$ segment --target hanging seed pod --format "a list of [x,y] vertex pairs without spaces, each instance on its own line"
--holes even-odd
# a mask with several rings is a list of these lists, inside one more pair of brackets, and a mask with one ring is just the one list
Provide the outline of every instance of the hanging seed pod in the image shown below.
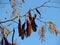
[[26,33],[26,37],[30,36],[32,32],[32,27],[28,20],[26,20],[27,24]]
[[32,22],[31,20],[31,25],[34,32],[38,31],[37,30],[37,26],[35,22],[35,18],[34,16]]
[[18,31],[20,37],[21,35],[21,20],[19,18],[18,27]]
[[28,13],[29,18],[30,22],[32,20],[32,16],[31,11],[30,9]]
[[22,25],[21,36],[22,41],[24,39],[25,29],[24,30],[25,26],[25,23]]
[[26,28],[25,27],[25,22],[22,26],[22,29]]
[[24,31],[22,28],[21,33],[21,38],[23,41],[24,37],[25,29]]
[[36,11],[40,16],[41,18],[41,14],[37,8],[36,7]]

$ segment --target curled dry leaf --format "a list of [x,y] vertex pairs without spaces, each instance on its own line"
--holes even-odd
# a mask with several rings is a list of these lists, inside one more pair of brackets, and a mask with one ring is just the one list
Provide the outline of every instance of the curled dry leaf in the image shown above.
[[60,34],[60,33],[56,28],[54,25],[50,25],[49,29],[50,27],[50,30],[53,30],[51,31],[57,35],[58,34]]
[[45,41],[45,30],[43,25],[41,29],[39,32],[40,38],[43,40],[41,41]]
[[60,34],[60,33],[56,28],[54,31],[56,35],[59,34]]

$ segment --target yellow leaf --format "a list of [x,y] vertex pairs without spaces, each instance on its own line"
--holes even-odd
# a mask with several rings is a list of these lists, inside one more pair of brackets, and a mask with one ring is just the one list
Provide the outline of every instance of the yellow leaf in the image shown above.
[[50,24],[52,24],[56,26],[56,24],[50,21],[45,23]]

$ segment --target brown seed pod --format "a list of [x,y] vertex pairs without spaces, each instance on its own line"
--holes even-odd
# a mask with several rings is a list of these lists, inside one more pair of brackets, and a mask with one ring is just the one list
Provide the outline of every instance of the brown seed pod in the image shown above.
[[32,20],[32,16],[31,11],[30,9],[28,13],[29,18],[30,22]]
[[21,33],[21,38],[23,41],[24,37],[25,29],[24,31],[22,28]]
[[21,35],[21,20],[19,18],[18,25],[18,31],[20,37]]
[[37,8],[36,7],[36,11],[40,16],[41,18],[41,14]]
[[37,26],[35,22],[35,18],[34,16],[32,22],[31,20],[31,25],[34,32],[38,31],[37,30]]
[[32,27],[28,20],[26,21],[27,23],[26,33],[26,37],[30,36],[32,32]]
[[25,26],[25,23],[22,25],[21,36],[22,41],[24,39],[25,29],[24,30]]

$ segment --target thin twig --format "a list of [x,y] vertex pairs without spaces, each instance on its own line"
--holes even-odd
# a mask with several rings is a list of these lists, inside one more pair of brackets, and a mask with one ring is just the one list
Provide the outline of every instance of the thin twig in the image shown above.
[[13,29],[12,41],[12,45],[13,45],[14,39],[15,29]]

